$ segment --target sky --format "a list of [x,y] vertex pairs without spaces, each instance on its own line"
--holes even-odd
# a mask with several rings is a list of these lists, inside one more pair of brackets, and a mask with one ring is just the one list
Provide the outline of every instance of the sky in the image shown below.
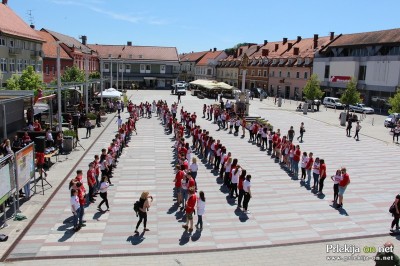
[[8,5],[29,24],[32,16],[36,29],[45,28],[77,38],[81,35],[86,35],[90,44],[125,44],[131,40],[133,45],[154,46],[168,46],[177,47],[179,53],[187,53],[193,51],[204,51],[214,48],[220,50],[232,47],[239,43],[245,42],[262,44],[264,40],[273,41],[280,41],[284,37],[295,40],[298,35],[304,38],[311,38],[315,34],[322,36],[328,36],[331,31],[337,34],[343,34],[399,28],[398,10],[400,10],[400,0],[385,0],[381,2],[369,0],[337,0],[333,1],[301,0],[272,1],[268,0],[241,1],[237,0],[204,0],[200,1],[186,0],[27,0],[9,0]]

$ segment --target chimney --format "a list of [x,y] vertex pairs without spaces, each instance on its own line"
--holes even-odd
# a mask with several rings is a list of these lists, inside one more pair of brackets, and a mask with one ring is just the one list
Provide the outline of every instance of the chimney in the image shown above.
[[275,46],[275,53],[279,48],[279,44],[276,43]]
[[[35,29],[35,25],[31,24],[30,27],[30,28]],[[3,0],[4,3],[4,1],[7,2],[7,0]]]
[[287,38],[283,38],[283,45],[285,45],[287,41]]
[[313,49],[316,49],[318,46],[318,34],[314,34],[314,40]]
[[132,42],[131,41],[127,41],[127,46],[132,46]]
[[213,51],[216,52],[217,50],[217,48],[213,48]]
[[294,47],[293,54],[294,55],[299,55],[299,48],[298,47]]
[[256,50],[256,52],[258,52],[260,48],[260,45],[257,45]]
[[334,38],[334,32],[330,32],[330,40],[331,42]]
[[297,36],[297,42],[300,42],[302,40],[301,36]]
[[212,52],[212,49],[210,48],[209,52]]
[[264,40],[264,46],[268,44],[268,41],[266,40]]
[[83,35],[82,34],[81,40],[82,38],[82,44],[85,45],[87,44],[87,36]]
[[2,4],[7,5],[8,0],[2,0]]
[[240,47],[238,56],[241,56],[243,52],[243,49],[241,48]]
[[288,50],[290,50],[291,49],[293,44],[292,43],[288,43]]
[[266,56],[265,57],[269,55],[269,49],[262,49],[262,56]]

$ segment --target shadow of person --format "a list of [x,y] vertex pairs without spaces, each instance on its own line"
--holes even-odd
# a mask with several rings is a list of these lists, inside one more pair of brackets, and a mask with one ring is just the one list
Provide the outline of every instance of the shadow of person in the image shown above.
[[177,211],[178,209],[178,204],[175,203],[168,209],[167,214],[171,214]]
[[240,222],[244,223],[245,222],[249,219],[248,215],[242,211],[241,215],[239,217]]
[[128,237],[126,241],[129,242],[131,242],[132,245],[138,245],[144,241],[145,239],[144,234],[145,232],[144,231],[140,234],[135,234]]
[[96,211],[98,212],[94,213],[93,218],[93,220],[97,220],[98,221],[105,212],[106,211],[101,212],[103,211]]
[[69,239],[74,235],[75,231],[71,228],[72,229],[69,229],[65,231],[63,236],[57,241],[59,242],[64,242]]
[[315,195],[320,199],[324,199],[325,198],[325,194],[324,193],[320,193]]
[[339,214],[345,216],[349,216],[349,215],[345,209],[343,208],[337,208],[336,205],[330,204],[330,208],[331,206],[332,208],[337,210]]
[[184,211],[185,210],[181,208],[180,210],[175,213],[176,220],[178,220],[180,222],[186,222],[186,216]]
[[229,205],[234,206],[235,204],[235,198],[230,198],[232,197],[228,194],[226,197],[226,200]]
[[200,228],[196,229],[195,233],[191,236],[191,240],[194,242],[198,241],[201,237],[201,235],[202,229],[198,229]]
[[191,234],[192,233],[190,233],[186,230],[185,230],[182,235],[180,239],[179,240],[179,245],[181,246],[185,245],[189,242]]

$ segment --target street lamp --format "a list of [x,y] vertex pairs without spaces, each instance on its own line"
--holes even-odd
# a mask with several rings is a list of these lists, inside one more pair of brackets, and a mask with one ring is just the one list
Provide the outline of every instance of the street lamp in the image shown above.
[[62,131],[62,116],[61,97],[61,79],[60,70],[61,66],[60,59],[60,48],[61,50],[60,43],[62,42],[58,41],[57,42],[57,65],[57,93],[58,111],[58,125],[59,131]]
[[85,58],[85,90],[85,108],[86,116],[88,113],[88,93],[89,89],[88,86],[88,82],[89,64],[88,55],[86,55]]
[[104,85],[103,82],[103,60],[104,59],[100,58],[100,78],[101,76],[100,84],[101,82],[100,89],[100,94],[101,92],[100,97],[101,97],[100,101],[100,105],[104,104],[103,103],[103,93],[102,93],[104,89],[103,86]]

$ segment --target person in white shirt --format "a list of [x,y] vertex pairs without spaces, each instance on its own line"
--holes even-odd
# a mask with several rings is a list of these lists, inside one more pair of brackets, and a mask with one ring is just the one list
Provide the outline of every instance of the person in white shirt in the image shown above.
[[237,165],[235,169],[232,169],[231,189],[230,193],[230,197],[234,199],[233,194],[235,191],[235,198],[239,197],[238,196],[237,185],[239,181],[239,177],[241,174],[242,170],[240,166],[241,165]]
[[99,189],[100,195],[100,196],[102,199],[102,200],[98,206],[98,210],[102,212],[104,211],[101,208],[101,207],[104,202],[107,208],[106,211],[109,211],[109,204],[107,196],[107,191],[109,187],[110,186],[108,182],[108,178],[107,176],[103,176],[101,179],[100,190]]
[[247,175],[246,178],[246,179],[243,183],[243,189],[245,194],[244,196],[243,207],[243,211],[249,214],[250,213],[248,210],[248,204],[252,196],[251,189],[251,175]]
[[331,176],[331,178],[334,183],[333,190],[334,188],[334,198],[332,202],[336,205],[337,205],[338,196],[339,188],[339,184],[341,180],[342,182],[343,176],[341,174],[341,169],[339,169],[335,172],[337,173],[333,176]]
[[118,123],[118,130],[122,127],[122,123],[123,121],[121,117],[122,116],[118,116],[117,121],[116,119],[116,123]]
[[197,173],[198,169],[197,160],[194,156],[192,159],[192,162],[189,168],[191,172],[191,175],[196,182]]
[[305,181],[306,175],[306,166],[308,162],[308,158],[309,159],[307,155],[307,152],[303,152],[303,155],[301,159],[301,180],[304,181]]
[[197,210],[198,220],[196,226],[198,229],[202,230],[203,226],[203,221],[202,216],[204,215],[205,211],[205,203],[206,201],[203,190],[199,192],[199,197],[197,201]]
[[318,190],[318,182],[320,171],[319,173],[320,165],[320,160],[318,156],[315,160],[312,168],[313,174],[314,185],[313,185],[312,189]]
[[230,158],[228,158],[226,162],[224,168],[225,166],[224,182],[224,184],[227,186],[225,187],[229,187],[230,183],[230,177],[232,161],[233,160],[230,156]]
[[75,231],[77,231],[81,228],[78,226],[78,218],[80,211],[80,205],[78,195],[78,190],[76,189],[71,189],[71,196],[70,200],[71,210],[73,214],[73,230]]

